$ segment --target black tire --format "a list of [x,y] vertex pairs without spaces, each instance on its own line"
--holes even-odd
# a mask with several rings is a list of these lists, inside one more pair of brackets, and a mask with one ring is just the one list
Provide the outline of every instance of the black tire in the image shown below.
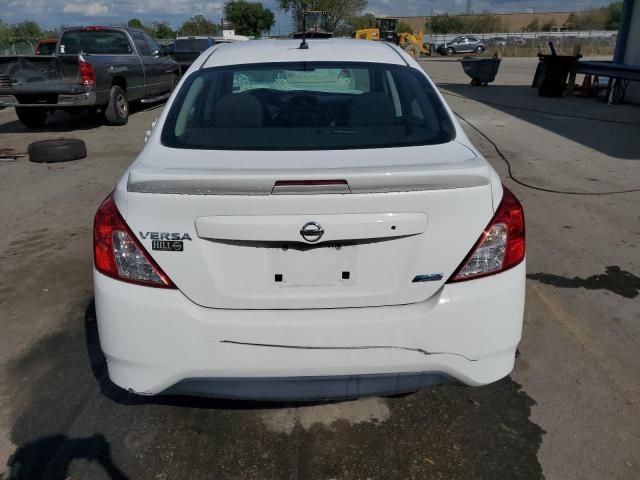
[[119,85],[113,85],[110,91],[109,102],[104,112],[105,118],[108,125],[124,125],[128,123],[130,110],[129,103],[127,99],[125,91]]
[[455,50],[451,47],[448,47],[445,52],[447,56],[453,56],[455,54]]
[[78,139],[55,139],[33,142],[28,147],[29,158],[31,162],[42,163],[54,163],[70,161],[85,158],[87,154],[85,142]]
[[485,51],[485,47],[481,45],[479,45],[475,48],[475,52],[479,54],[483,53]]
[[43,127],[46,122],[47,116],[47,110],[43,108],[35,107],[15,107],[16,114],[18,118],[23,125],[28,128],[39,128]]
[[420,50],[415,45],[411,44],[407,44],[402,48],[413,58],[419,58],[420,54]]

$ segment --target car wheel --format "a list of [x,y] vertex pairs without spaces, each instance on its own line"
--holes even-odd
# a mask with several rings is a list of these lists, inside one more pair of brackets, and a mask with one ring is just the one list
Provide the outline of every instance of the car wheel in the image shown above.
[[46,123],[47,115],[47,110],[42,108],[34,107],[36,108],[24,107],[16,107],[15,109],[17,117],[24,126],[28,128],[41,128]]
[[448,47],[446,50],[446,55],[449,56],[453,56],[455,54],[455,50],[451,47]]
[[475,52],[481,54],[479,53],[483,53],[485,51],[485,47],[481,45],[479,45],[475,48]]
[[31,162],[42,163],[54,163],[70,161],[84,158],[87,154],[85,142],[78,139],[55,139],[33,142],[28,147],[29,158]]
[[124,125],[128,123],[129,114],[130,112],[129,103],[127,99],[125,91],[119,85],[115,85],[111,88],[109,102],[104,113],[108,125]]
[[407,44],[402,48],[413,58],[418,58],[420,55],[420,51],[415,45],[411,44]]

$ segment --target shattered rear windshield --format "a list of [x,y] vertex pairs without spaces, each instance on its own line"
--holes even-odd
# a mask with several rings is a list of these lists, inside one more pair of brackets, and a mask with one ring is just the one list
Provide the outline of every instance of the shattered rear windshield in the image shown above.
[[437,144],[451,141],[455,135],[451,119],[433,88],[422,73],[410,67],[370,63],[298,63],[260,64],[204,69],[189,76],[170,109],[162,134],[162,144],[175,148],[250,150],[311,150],[388,147]]

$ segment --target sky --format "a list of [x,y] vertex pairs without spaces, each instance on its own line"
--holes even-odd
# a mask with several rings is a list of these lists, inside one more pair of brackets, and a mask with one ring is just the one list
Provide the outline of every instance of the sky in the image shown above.
[[[145,23],[160,21],[168,22],[174,28],[193,15],[201,14],[214,21],[219,22],[225,1],[189,0],[0,0],[0,20],[12,24],[27,20],[36,20],[43,28],[54,28],[62,25],[73,26],[78,25],[121,24],[134,17],[139,18]],[[613,0],[472,0],[472,11],[477,12],[489,12],[497,13],[547,11],[575,11],[608,4]],[[467,0],[369,0],[366,11],[378,15],[401,16],[447,13],[453,14],[465,12]],[[272,33],[287,33],[291,31],[291,23],[290,16],[278,10],[278,0],[262,0],[263,5],[276,13],[276,23]]]

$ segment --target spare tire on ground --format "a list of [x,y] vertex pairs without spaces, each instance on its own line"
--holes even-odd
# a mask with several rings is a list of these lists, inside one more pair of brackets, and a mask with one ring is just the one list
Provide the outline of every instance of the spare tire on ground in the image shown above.
[[70,161],[84,158],[87,154],[85,142],[78,139],[55,139],[33,142],[28,146],[28,150],[30,161],[40,163],[53,163]]

